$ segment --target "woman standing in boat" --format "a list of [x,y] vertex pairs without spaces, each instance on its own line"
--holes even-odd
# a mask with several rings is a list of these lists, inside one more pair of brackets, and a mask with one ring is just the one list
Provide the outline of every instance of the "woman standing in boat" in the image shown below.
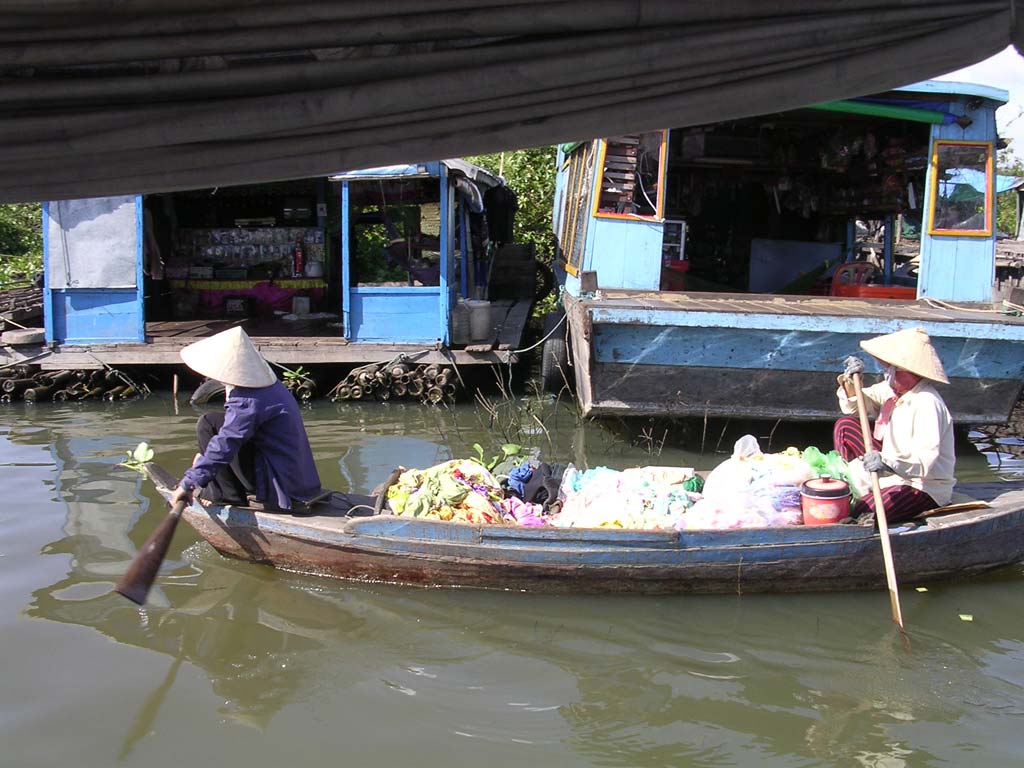
[[[896,522],[909,519],[920,513],[949,503],[954,485],[955,458],[953,425],[949,411],[933,383],[949,383],[941,362],[925,331],[916,327],[862,341],[859,346],[882,364],[886,374],[883,382],[862,389],[868,414],[874,418],[873,445],[866,447],[857,415],[845,415],[837,421],[834,430],[835,449],[848,461],[862,456],[864,469],[878,474],[888,522]],[[857,405],[851,377],[864,371],[863,361],[852,356],[847,358],[837,394],[843,414],[857,414]],[[874,497],[867,493],[850,513],[855,517],[874,510]]]
[[191,468],[185,472],[172,498],[172,504],[182,499],[191,500],[194,490],[201,487],[203,500],[214,503],[247,506],[250,496],[270,510],[290,510],[294,501],[307,501],[320,494],[320,482],[305,429],[295,398],[282,384],[244,331],[236,327],[189,345],[181,350],[181,358],[192,370],[226,385],[225,413],[203,414],[196,425],[199,449]]

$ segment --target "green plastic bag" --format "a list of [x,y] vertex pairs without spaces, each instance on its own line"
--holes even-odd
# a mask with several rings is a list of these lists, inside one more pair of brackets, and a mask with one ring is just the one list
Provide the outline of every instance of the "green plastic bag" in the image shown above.
[[832,450],[824,455],[816,446],[809,446],[801,453],[801,458],[806,462],[817,477],[827,476],[845,481],[849,485],[853,496],[857,495],[856,486],[850,473],[848,464],[837,451]]

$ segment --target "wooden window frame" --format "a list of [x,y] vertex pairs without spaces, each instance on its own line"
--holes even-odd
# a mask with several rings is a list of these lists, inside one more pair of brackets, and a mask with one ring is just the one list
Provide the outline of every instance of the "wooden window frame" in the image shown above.
[[[586,182],[596,153],[592,142],[577,146],[566,159],[567,172],[559,237],[559,243],[564,260],[564,266],[567,273],[577,277],[582,263],[587,231],[586,218],[590,207],[585,200],[579,201],[580,197],[592,194],[592,184]],[[578,254],[579,264],[573,263],[573,257]]]
[[[936,139],[933,143],[930,162],[930,172],[932,181],[931,196],[929,203],[929,222],[928,235],[933,236],[990,238],[993,234],[993,209],[995,201],[994,143],[992,141],[968,140]],[[939,152],[941,146],[973,146],[986,149],[987,156],[985,167],[986,184],[984,208],[986,227],[982,229],[955,229],[939,228],[935,226],[939,187],[942,182],[939,176]]]
[[[661,142],[659,152],[659,173],[657,187],[656,211],[654,215],[649,215],[629,213],[619,213],[599,211],[601,185],[604,179],[604,171],[608,142],[607,138],[601,140],[597,163],[595,167],[595,177],[592,187],[593,191],[592,216],[596,218],[619,220],[638,220],[658,222],[664,220],[664,213],[666,190],[666,167],[669,130],[660,130],[661,136]],[[656,133],[659,131],[643,131],[642,133]]]

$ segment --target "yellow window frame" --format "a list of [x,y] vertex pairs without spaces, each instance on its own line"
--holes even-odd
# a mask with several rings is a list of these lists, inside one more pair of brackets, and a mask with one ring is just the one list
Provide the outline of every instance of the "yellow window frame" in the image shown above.
[[[662,221],[664,217],[666,169],[668,138],[668,130],[662,130],[659,154],[659,171],[657,189],[656,213],[652,215],[646,215],[630,213],[623,213],[603,212],[599,211],[600,197],[600,192],[604,179],[604,171],[608,142],[607,138],[600,141],[600,149],[593,188],[592,214],[593,218],[628,220]],[[655,131],[649,131],[641,133],[655,133]]]
[[[930,170],[932,182],[931,197],[929,204],[929,223],[928,234],[939,236],[972,237],[986,238],[993,236],[993,210],[995,197],[994,144],[990,141],[936,139],[933,143],[930,164]],[[986,149],[985,175],[986,181],[984,212],[986,226],[981,229],[955,229],[935,226],[939,187],[942,182],[939,176],[939,155],[941,146],[973,146]]]

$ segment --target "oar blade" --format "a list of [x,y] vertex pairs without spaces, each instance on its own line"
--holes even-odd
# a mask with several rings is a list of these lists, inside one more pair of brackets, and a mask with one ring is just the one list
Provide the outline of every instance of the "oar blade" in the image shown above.
[[125,573],[115,586],[115,591],[139,605],[143,605],[165,557],[182,512],[187,502],[181,501],[174,506],[169,514],[144,544],[130,564]]

